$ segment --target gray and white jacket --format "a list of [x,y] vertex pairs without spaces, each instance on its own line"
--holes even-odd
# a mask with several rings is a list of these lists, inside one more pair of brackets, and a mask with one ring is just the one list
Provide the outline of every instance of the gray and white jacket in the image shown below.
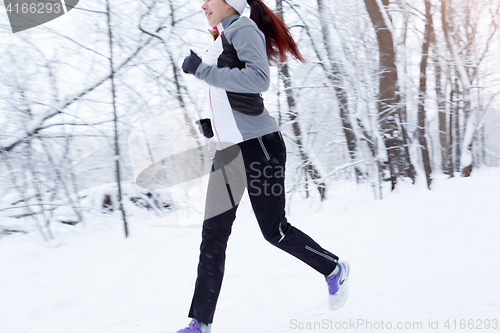
[[260,94],[269,89],[270,81],[270,72],[266,49],[265,37],[253,20],[247,17],[233,14],[217,25],[219,36],[214,42],[196,71],[195,76],[205,82],[207,87],[209,113],[214,134],[214,140],[219,143],[230,143],[235,144],[281,130],[276,121],[265,108]]

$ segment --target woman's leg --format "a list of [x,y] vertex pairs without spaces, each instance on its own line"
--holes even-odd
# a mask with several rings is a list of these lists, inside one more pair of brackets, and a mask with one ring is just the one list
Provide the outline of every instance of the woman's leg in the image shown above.
[[337,265],[338,257],[320,246],[310,237],[298,229],[289,224],[285,216],[285,190],[284,185],[286,154],[285,144],[279,131],[256,139],[250,140],[240,144],[245,166],[248,185],[248,191],[253,209],[264,237],[272,244],[301,260],[325,276],[333,272]]
[[200,253],[198,269],[198,276],[196,281],[194,294],[188,316],[196,319],[202,323],[208,324],[212,323],[217,300],[220,292],[224,272],[225,262],[225,253],[228,239],[231,232],[231,227],[235,217],[236,207],[215,217],[205,220],[203,224],[202,241],[200,248]]
[[198,271],[194,294],[188,316],[196,319],[200,322],[206,324],[212,323],[217,301],[220,293],[225,264],[225,252],[238,205],[246,185],[241,186],[241,178],[242,167],[234,167],[238,162],[237,157],[241,158],[238,145],[217,152],[214,158],[212,170],[210,175],[205,208],[205,219],[203,225]]

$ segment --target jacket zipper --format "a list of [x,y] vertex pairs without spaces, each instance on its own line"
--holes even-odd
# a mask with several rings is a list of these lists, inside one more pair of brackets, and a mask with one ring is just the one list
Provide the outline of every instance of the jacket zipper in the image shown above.
[[270,161],[270,156],[267,151],[264,145],[261,137],[258,137],[258,140],[266,157],[268,161],[269,159]]

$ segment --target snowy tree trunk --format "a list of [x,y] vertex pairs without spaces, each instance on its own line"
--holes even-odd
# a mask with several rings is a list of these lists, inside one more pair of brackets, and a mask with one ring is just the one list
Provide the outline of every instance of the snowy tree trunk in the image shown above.
[[[188,90],[180,83],[180,70],[176,64],[171,51],[169,48],[165,48],[168,53],[172,68],[174,81],[176,90],[176,97],[179,102],[180,107],[183,109],[184,113],[185,124],[189,129],[190,135],[197,140],[198,136],[192,120],[186,107],[186,104],[183,97],[183,91]],[[176,23],[175,18],[175,10],[172,2],[170,2],[171,20],[172,31]],[[202,146],[203,142],[199,140],[199,145]]]
[[[398,71],[404,75],[398,75],[398,86],[399,92],[396,97],[399,105],[399,112],[398,112],[401,131],[406,160],[406,164],[408,165],[408,174],[412,177],[416,173],[412,163],[411,164],[409,148],[411,143],[411,139],[408,134],[407,128],[408,126],[407,104],[410,99],[406,87],[407,78],[409,75],[407,68],[406,57],[407,59],[407,36],[410,29],[408,25],[410,15],[408,7],[405,0],[402,0],[399,5],[403,8],[404,23],[403,28],[403,36],[399,50],[400,54],[399,58],[400,58],[399,64],[395,64],[399,67]],[[385,10],[389,5],[389,0],[383,0],[382,3]],[[387,19],[392,21],[389,15],[387,13]]]
[[429,40],[433,47],[434,54],[433,58],[435,78],[435,88],[438,111],[438,123],[440,147],[441,169],[445,174],[451,174],[451,166],[449,163],[449,145],[447,129],[447,118],[446,95],[446,87],[443,83],[443,73],[446,80],[446,74],[443,70],[443,68],[437,55],[436,55],[439,50],[439,46],[436,37],[436,31],[433,24],[431,24],[429,34],[430,39]]
[[[295,139],[294,140],[298,147],[303,164],[304,170],[307,178],[308,175],[316,185],[322,201],[326,198],[326,183],[322,179],[321,174],[308,155],[303,144],[301,128],[297,120],[298,114],[296,108],[296,104],[292,89],[290,89],[292,86],[290,74],[288,70],[288,65],[285,63],[279,63],[279,70],[285,89],[289,110],[288,114],[291,122]],[[279,8],[278,14],[284,21],[282,0],[276,0],[276,7]]]
[[110,77],[111,81],[111,85],[112,101],[114,120],[114,125],[115,163],[115,171],[116,179],[118,190],[118,198],[119,210],[121,211],[124,224],[125,237],[128,237],[128,226],[125,209],[124,209],[122,201],[121,173],[120,170],[120,159],[119,138],[118,119],[116,101],[115,76],[113,60],[113,37],[111,21],[111,17],[109,0],[106,1],[107,11],[106,10],[108,30],[110,58],[109,56],[111,75]]
[[288,114],[291,122],[295,139],[294,140],[298,147],[306,176],[310,177],[316,185],[322,201],[326,198],[326,183],[320,179],[323,178],[308,155],[303,144],[301,128],[297,120],[298,114],[296,108],[296,104],[291,87],[292,86],[287,64],[280,64],[281,69],[280,70],[283,83],[285,88],[289,110]]
[[454,97],[455,91],[453,87],[452,90],[450,94],[450,108],[448,125],[448,146],[447,148],[450,177],[454,177],[455,168],[454,159],[454,153],[453,149],[454,145],[454,135],[453,131],[454,125],[453,119],[454,121]]
[[461,81],[463,89],[463,96],[464,112],[469,115],[465,119],[465,132],[461,146],[460,159],[460,165],[459,167],[462,172],[462,176],[470,176],[473,166],[472,144],[477,124],[477,107],[472,98],[472,84],[464,61],[461,57],[455,41],[449,30],[449,27],[447,11],[447,0],[442,0],[442,19],[443,29],[449,50],[454,61],[458,75]]
[[422,59],[420,65],[420,84],[419,93],[418,116],[418,128],[417,132],[422,156],[422,160],[426,177],[428,188],[430,188],[432,181],[431,175],[432,171],[430,163],[429,153],[427,144],[425,127],[426,125],[426,116],[425,105],[427,85],[427,73],[426,75],[429,49],[429,42],[432,24],[431,5],[429,0],[425,0],[426,14],[426,21],[423,41],[422,54]]
[[[343,74],[341,68],[333,55],[332,46],[332,42],[329,29],[327,22],[327,12],[323,0],[317,0],[318,6],[318,11],[320,18],[321,29],[323,38],[323,42],[327,55],[330,66],[330,70],[326,74],[327,77],[331,82],[334,88],[336,97],[340,112],[340,117],[342,122],[344,134],[346,138],[349,154],[352,162],[356,162],[356,156],[357,138],[351,122],[350,108],[347,91],[346,92],[345,83],[342,79]],[[356,167],[356,175],[360,174],[359,171]]]
[[405,176],[410,177],[414,182],[415,178],[412,164],[408,165],[409,158],[404,148],[402,139],[397,120],[400,110],[397,94],[397,83],[398,79],[395,56],[393,37],[391,30],[391,23],[386,12],[385,8],[380,1],[374,0],[364,0],[364,2],[375,30],[378,42],[380,55],[380,69],[378,110],[382,135],[387,150],[389,173],[390,171],[391,188],[394,190],[399,176]]
[[439,136],[441,154],[441,167],[443,172],[450,174],[450,169],[448,153],[447,125],[446,99],[442,84],[442,70],[440,65],[437,60],[434,62],[435,82],[435,86],[438,109]]
[[454,164],[454,168],[456,172],[460,171],[460,151],[461,143],[460,120],[460,101],[462,98],[462,96],[458,82],[458,79],[455,79],[455,85],[453,105],[453,137],[454,139],[453,144]]

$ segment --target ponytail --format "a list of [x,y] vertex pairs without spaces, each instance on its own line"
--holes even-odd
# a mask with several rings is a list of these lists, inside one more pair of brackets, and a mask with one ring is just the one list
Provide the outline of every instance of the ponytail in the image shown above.
[[305,62],[305,60],[300,53],[296,44],[288,28],[281,18],[280,18],[268,7],[260,0],[246,0],[251,8],[250,18],[255,22],[260,30],[264,33],[266,41],[266,48],[268,60],[271,64],[276,63],[279,61],[284,62],[286,59],[286,53],[288,53],[298,61]]

